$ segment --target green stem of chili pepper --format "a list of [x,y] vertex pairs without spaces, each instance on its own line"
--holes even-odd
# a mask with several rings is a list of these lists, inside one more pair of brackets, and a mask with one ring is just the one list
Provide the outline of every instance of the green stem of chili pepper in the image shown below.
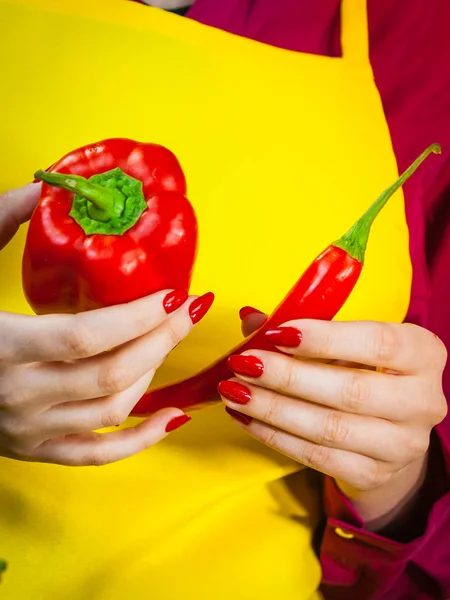
[[430,153],[441,154],[441,148],[439,144],[432,144],[426,149],[394,183],[382,193],[368,209],[340,239],[333,243],[333,245],[342,248],[354,258],[363,264],[366,247],[369,237],[370,229],[375,219],[390,198],[403,184],[421,164]]

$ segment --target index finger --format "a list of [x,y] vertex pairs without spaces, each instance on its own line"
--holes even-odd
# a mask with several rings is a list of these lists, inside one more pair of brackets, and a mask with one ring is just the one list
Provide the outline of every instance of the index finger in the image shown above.
[[0,195],[0,249],[6,245],[16,233],[20,225],[28,220],[31,216],[34,209],[38,202],[42,185],[38,183],[31,183],[19,188],[10,190]]
[[435,336],[426,330],[414,325],[365,321],[346,322],[310,320],[305,319],[284,323],[282,327],[293,327],[301,332],[301,342],[296,348],[289,348],[276,344],[294,356],[319,359],[340,360],[392,370],[404,374],[415,374],[426,369],[437,369],[445,362],[443,345]]
[[71,315],[57,315],[31,316],[0,312],[0,360],[15,363],[27,363],[41,361],[61,361],[74,360],[93,356],[146,334],[168,318],[168,314],[180,307],[188,299],[188,293],[184,290],[169,291],[165,290],[129,303]]

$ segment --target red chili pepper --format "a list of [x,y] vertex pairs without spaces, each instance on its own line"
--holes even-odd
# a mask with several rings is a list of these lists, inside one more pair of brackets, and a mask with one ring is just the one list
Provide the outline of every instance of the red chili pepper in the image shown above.
[[396,190],[400,188],[431,152],[440,153],[440,145],[433,144],[419,156],[415,162],[404,172],[394,184],[384,191],[359,220],[338,240],[323,251],[311,264],[287,295],[261,327],[226,355],[193,377],[165,387],[147,392],[133,409],[132,414],[138,416],[144,416],[164,407],[175,406],[183,409],[199,407],[217,400],[217,387],[220,381],[229,378],[230,372],[227,366],[228,356],[252,349],[266,349],[274,352],[274,347],[265,337],[265,332],[293,319],[307,318],[325,320],[331,320],[343,306],[356,284],[362,269],[366,247],[371,227],[376,217]]
[[39,171],[34,177],[44,182],[40,201],[30,221],[23,259],[23,288],[29,304],[37,314],[54,313],[72,313],[127,302],[164,289],[189,289],[197,246],[197,223],[194,211],[186,196],[186,181],[179,162],[172,152],[160,145],[140,143],[129,139],[108,139],[76,150],[68,154],[46,171]]

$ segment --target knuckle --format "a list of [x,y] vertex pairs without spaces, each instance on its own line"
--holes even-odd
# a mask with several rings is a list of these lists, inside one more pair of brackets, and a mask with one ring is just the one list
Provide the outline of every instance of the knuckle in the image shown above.
[[400,344],[398,335],[394,326],[388,323],[376,323],[373,334],[370,339],[371,349],[371,354],[376,360],[382,364],[390,364],[395,358],[398,353]]
[[107,363],[102,367],[100,369],[98,375],[98,387],[103,394],[108,395],[119,393],[127,389],[130,384],[128,371],[119,364],[113,362],[111,363]]
[[416,400],[417,407],[416,416],[420,416],[428,423],[433,426],[442,422],[446,417],[448,413],[448,408],[447,399],[443,391],[442,380],[441,374],[439,377],[421,377],[413,380],[413,384],[414,388],[411,392]]
[[402,325],[402,327],[406,328],[414,334],[416,342],[421,344],[421,346],[425,349],[422,355],[427,362],[427,365],[441,372],[443,371],[447,363],[448,353],[446,346],[443,342],[437,335],[426,329],[417,325],[407,323]]
[[355,413],[362,413],[364,406],[370,399],[370,391],[365,378],[362,374],[353,374],[346,379],[342,388],[341,397],[341,406],[345,411]]
[[432,419],[434,426],[440,423],[447,417],[448,411],[448,406],[446,397],[441,391],[436,398],[436,400],[433,404],[433,408],[430,410]]
[[122,424],[126,420],[127,416],[126,411],[121,407],[109,407],[101,416],[100,423],[101,421],[101,427],[105,428],[117,426]]
[[263,420],[265,422],[271,424],[277,423],[279,419],[281,404],[280,402],[281,398],[276,392],[269,392],[267,395],[267,406],[264,413]]
[[299,384],[299,375],[298,370],[299,364],[293,361],[289,361],[287,364],[283,364],[276,374],[279,378],[279,382],[278,386],[281,392],[288,393],[292,393],[298,388]]
[[264,429],[260,434],[261,440],[262,442],[270,447],[277,447],[277,441],[280,435],[279,431],[270,427]]
[[322,470],[326,464],[329,457],[330,451],[327,447],[317,444],[310,442],[306,442],[302,448],[299,454],[300,458],[300,462],[305,465],[318,470]]
[[109,463],[110,461],[106,453],[101,449],[97,449],[87,456],[83,462],[84,465],[89,466],[99,466],[97,467],[103,466]]
[[430,374],[427,376],[422,376],[415,378],[411,378],[411,386],[404,391],[407,399],[414,398],[415,412],[410,415],[416,419],[422,418],[425,422],[434,426],[444,420],[447,415],[448,409],[447,400],[444,394],[442,384],[442,376],[435,377]]
[[440,373],[444,369],[447,363],[448,357],[448,352],[446,347],[442,341],[436,336],[432,334],[433,338],[434,351],[433,356],[433,363],[435,367],[439,369]]
[[75,315],[73,318],[72,323],[65,335],[64,342],[69,352],[69,354],[75,358],[86,358],[95,355],[97,352],[97,342],[93,333],[93,331],[82,322],[81,318]]
[[408,436],[405,443],[406,455],[407,453],[406,460],[408,461],[412,461],[417,459],[425,455],[428,450],[429,445],[430,441],[428,436],[418,434],[414,434]]
[[334,337],[330,330],[323,333],[323,334],[317,342],[317,356],[319,359],[328,358],[332,354],[332,350],[334,341]]
[[338,411],[330,411],[328,415],[326,416],[322,431],[320,433],[318,443],[322,445],[333,446],[337,444],[342,444],[347,439],[349,431],[348,422],[346,415]]
[[169,348],[174,348],[182,339],[181,331],[175,326],[175,320],[168,320],[165,327],[165,332]]
[[104,445],[104,434],[96,433],[94,439],[93,447],[86,454],[82,456],[79,462],[80,466],[102,466],[107,464],[111,461],[109,456]]

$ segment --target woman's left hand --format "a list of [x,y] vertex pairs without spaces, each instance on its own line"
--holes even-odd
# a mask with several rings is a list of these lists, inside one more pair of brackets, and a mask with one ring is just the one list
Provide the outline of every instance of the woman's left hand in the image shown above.
[[268,339],[289,356],[274,352],[255,350],[231,357],[229,365],[236,377],[219,385],[219,391],[231,414],[251,435],[302,464],[333,477],[365,519],[375,529],[387,525],[415,493],[423,480],[431,429],[446,417],[447,405],[442,389],[442,375],[447,353],[441,341],[429,331],[413,325],[370,322],[349,322],[301,320],[290,322],[268,334]]

